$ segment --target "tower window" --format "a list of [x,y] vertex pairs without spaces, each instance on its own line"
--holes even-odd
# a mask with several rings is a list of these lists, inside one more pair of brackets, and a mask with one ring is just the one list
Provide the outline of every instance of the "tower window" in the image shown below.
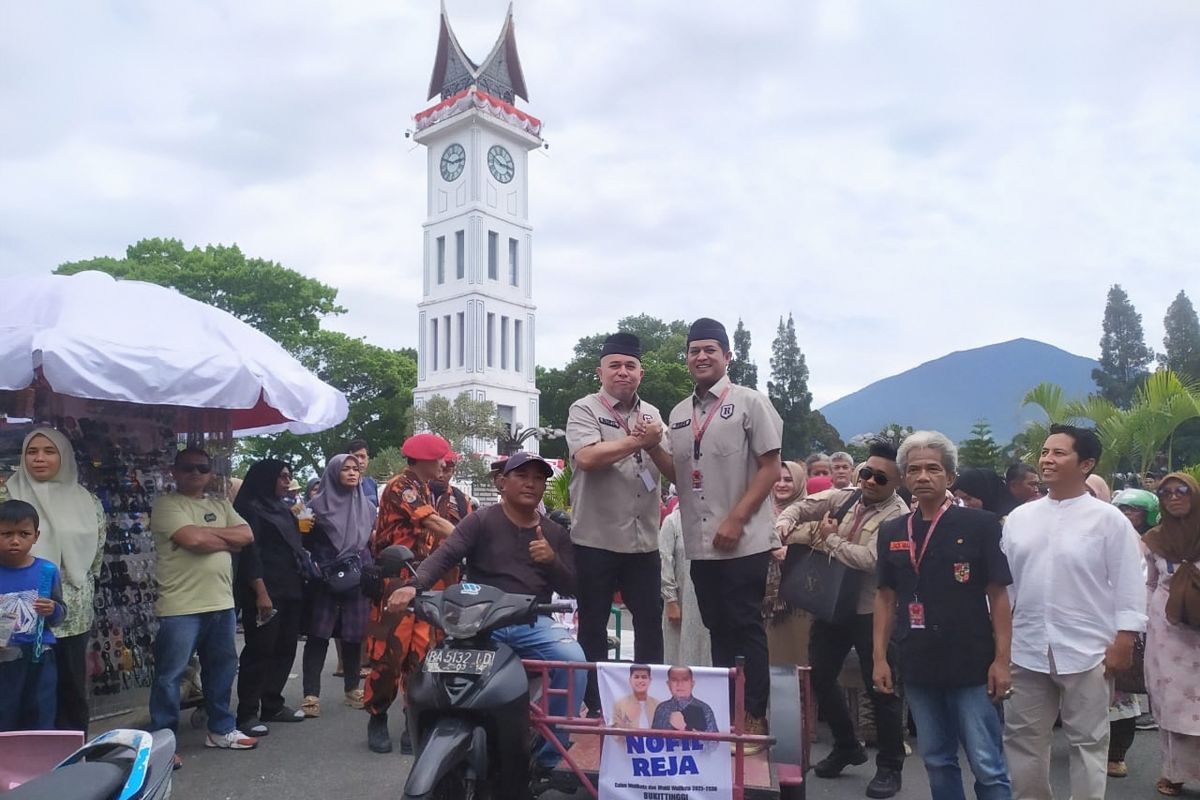
[[518,240],[511,238],[508,240],[509,260],[509,281],[512,286],[519,286],[519,257]]
[[460,230],[455,233],[456,259],[456,278],[460,280],[465,277],[465,231]]
[[508,357],[509,333],[509,318],[502,315],[500,327],[501,334],[500,351],[500,363],[501,369],[508,369],[509,360]]
[[457,366],[461,368],[465,365],[465,312],[457,312],[458,345],[457,356]]
[[488,313],[486,316],[486,365],[490,368],[494,366],[495,319],[495,313]]
[[439,341],[439,322],[436,317],[431,321],[430,338],[431,346],[429,352],[431,363],[431,369],[436,371],[438,367]]
[[522,372],[523,367],[522,350],[522,330],[523,326],[521,320],[514,320],[513,325],[513,358],[514,370],[519,373]]
[[444,236],[439,236],[436,240],[436,281],[439,285],[445,283],[445,269],[446,241]]
[[498,242],[499,238],[498,233],[489,230],[488,235],[488,278],[491,280],[498,280]]

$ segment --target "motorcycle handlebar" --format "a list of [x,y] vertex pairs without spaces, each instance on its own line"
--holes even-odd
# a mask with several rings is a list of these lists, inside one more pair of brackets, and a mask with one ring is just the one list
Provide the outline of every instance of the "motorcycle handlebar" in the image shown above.
[[573,604],[562,602],[557,603],[545,603],[537,604],[536,611],[539,614],[548,614],[572,612],[574,608]]

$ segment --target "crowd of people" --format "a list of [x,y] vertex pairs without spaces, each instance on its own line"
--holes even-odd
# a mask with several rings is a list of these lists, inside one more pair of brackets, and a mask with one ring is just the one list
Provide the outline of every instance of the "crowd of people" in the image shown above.
[[[834,742],[813,772],[828,779],[868,760],[864,737],[878,747],[867,797],[891,797],[900,790],[907,728],[914,728],[934,799],[964,797],[957,752],[965,750],[979,798],[1048,798],[1052,729],[1060,722],[1068,744],[1073,797],[1102,798],[1109,778],[1126,776],[1125,754],[1146,711],[1160,728],[1162,765],[1157,791],[1171,797],[1200,776],[1200,487],[1185,472],[1149,476],[1146,488],[1112,489],[1093,471],[1102,453],[1093,430],[1054,425],[1034,467],[1016,463],[1004,474],[960,466],[954,442],[936,431],[914,431],[898,447],[875,441],[860,464],[847,452],[781,461],[783,422],[764,394],[730,382],[728,333],[716,320],[698,319],[688,330],[686,361],[696,389],[665,413],[640,398],[641,343],[628,333],[607,337],[597,367],[599,389],[571,405],[565,427],[572,471],[570,518],[546,514],[541,502],[554,468],[535,453],[518,452],[491,465],[499,502],[482,508],[451,482],[458,457],[436,432],[415,434],[402,445],[407,466],[380,488],[369,478],[369,443],[352,441],[299,496],[290,464],[270,458],[251,465],[233,498],[209,492],[214,464],[206,451],[189,446],[174,457],[175,491],[157,497],[150,519],[157,557],[158,620],[150,710],[153,728],[178,728],[182,680],[195,656],[203,679],[209,748],[253,749],[275,724],[297,724],[321,716],[322,669],[335,641],[343,704],[366,711],[366,745],[376,753],[392,751],[389,713],[438,633],[406,611],[416,593],[469,578],[505,591],[577,598],[578,637],[548,618],[494,633],[525,658],[599,662],[609,657],[608,623],[615,595],[632,617],[635,663],[730,667],[745,659],[745,733],[768,734],[770,664],[810,666],[814,696]],[[0,730],[49,726],[87,731],[86,655],[104,527],[99,501],[80,485],[70,444],[57,430],[32,430],[0,511],[0,673],[12,691],[0,698]],[[797,563],[819,554],[852,593],[846,614],[813,614],[793,586]],[[393,543],[409,547],[420,566],[371,592],[361,578]],[[602,714],[596,681],[572,670],[580,709],[566,709],[567,695],[552,694],[550,714]],[[539,752],[535,788],[554,786],[559,749],[547,741]],[[857,710],[846,702],[844,665],[854,650],[865,700]],[[289,706],[284,691],[302,639],[302,702]],[[568,672],[553,671],[551,685],[566,688]],[[236,652],[239,616],[245,644]]]

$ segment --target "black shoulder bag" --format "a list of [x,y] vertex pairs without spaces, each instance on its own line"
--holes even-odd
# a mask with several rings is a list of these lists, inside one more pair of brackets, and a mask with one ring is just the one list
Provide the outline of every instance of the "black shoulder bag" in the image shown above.
[[[857,611],[857,604],[863,573],[848,566],[829,555],[806,545],[788,545],[786,558],[782,566],[779,594],[782,600],[792,608],[806,610],[822,621],[837,622],[853,616]],[[861,498],[861,490],[855,490],[832,517],[839,525],[849,511]]]

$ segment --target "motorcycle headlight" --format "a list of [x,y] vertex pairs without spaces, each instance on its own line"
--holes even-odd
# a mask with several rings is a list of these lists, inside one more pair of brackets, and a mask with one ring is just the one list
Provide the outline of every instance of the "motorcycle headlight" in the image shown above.
[[468,638],[477,634],[483,623],[489,605],[485,603],[463,607],[446,602],[442,619],[442,627],[448,635],[454,638]]

